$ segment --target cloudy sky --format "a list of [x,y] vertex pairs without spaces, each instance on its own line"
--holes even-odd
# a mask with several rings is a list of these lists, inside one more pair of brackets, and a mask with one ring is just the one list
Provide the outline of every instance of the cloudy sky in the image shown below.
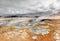
[[[50,11],[51,13],[52,14],[56,12],[59,12],[60,10],[60,0],[0,0],[0,15],[6,15],[6,14],[10,15],[13,14],[11,15],[18,14],[28,14],[32,13],[33,14],[38,14],[34,12],[46,12]],[[46,13],[42,13],[45,15],[46,15]],[[48,15],[50,14],[49,12]]]

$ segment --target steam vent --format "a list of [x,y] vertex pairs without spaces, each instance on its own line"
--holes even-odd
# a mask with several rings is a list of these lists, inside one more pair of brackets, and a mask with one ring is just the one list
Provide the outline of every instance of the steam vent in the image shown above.
[[0,41],[60,41],[60,0],[0,0]]

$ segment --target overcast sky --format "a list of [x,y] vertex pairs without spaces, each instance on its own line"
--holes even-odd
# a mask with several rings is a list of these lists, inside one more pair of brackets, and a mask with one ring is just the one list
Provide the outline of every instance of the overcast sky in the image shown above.
[[[60,1],[58,0],[0,0],[0,15],[2,15],[6,14],[4,15],[9,14],[26,14],[27,12],[27,14],[31,13],[35,13],[36,14],[35,12],[45,12],[50,11],[54,13],[55,12],[59,12],[60,10]],[[46,14],[45,13],[45,15],[46,15]]]

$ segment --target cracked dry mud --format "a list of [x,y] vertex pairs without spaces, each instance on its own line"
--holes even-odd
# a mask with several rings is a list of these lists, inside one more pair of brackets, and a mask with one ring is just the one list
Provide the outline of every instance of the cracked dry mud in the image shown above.
[[0,26],[0,41],[60,41],[60,20],[46,20],[43,22],[46,22],[41,24],[39,23],[35,23],[35,25],[31,26],[27,26],[16,28],[14,28],[18,26],[8,25],[4,25]]

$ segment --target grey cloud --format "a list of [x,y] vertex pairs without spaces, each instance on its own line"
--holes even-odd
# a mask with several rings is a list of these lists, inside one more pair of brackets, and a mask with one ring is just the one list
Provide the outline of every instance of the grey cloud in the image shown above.
[[[53,0],[0,0],[0,15],[5,15],[3,14],[8,15],[21,14],[28,14],[32,13],[33,14],[37,14],[37,12],[41,15],[40,11],[41,12],[46,12],[50,11],[51,13],[52,14],[56,12],[60,12],[60,1],[56,0],[51,1]],[[46,14],[46,13],[41,14],[44,15],[50,15],[50,13]]]

